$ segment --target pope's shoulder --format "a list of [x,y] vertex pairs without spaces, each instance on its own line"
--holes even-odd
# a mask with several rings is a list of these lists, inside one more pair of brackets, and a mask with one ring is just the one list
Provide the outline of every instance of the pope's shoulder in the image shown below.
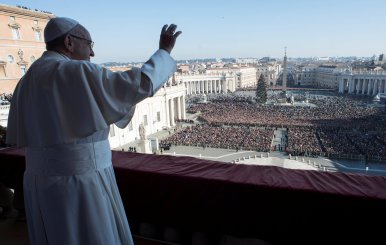
[[42,65],[50,66],[50,64],[54,66],[57,66],[57,69],[61,69],[73,71],[73,72],[80,71],[87,71],[85,70],[94,71],[102,70],[107,69],[97,64],[84,60],[77,60],[71,59],[63,54],[58,53],[58,52],[51,51],[48,51],[44,52],[41,58],[36,61],[37,64]]

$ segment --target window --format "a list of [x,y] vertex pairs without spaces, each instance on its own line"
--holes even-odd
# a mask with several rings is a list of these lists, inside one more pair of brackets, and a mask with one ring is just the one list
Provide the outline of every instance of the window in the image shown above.
[[6,76],[5,68],[5,64],[1,61],[0,62],[0,78],[5,78]]
[[160,122],[161,120],[161,116],[160,112],[157,112],[157,122]]
[[147,115],[145,115],[144,114],[143,119],[144,126],[147,126],[148,124],[148,122]]
[[8,62],[12,64],[14,61],[14,57],[12,55],[8,55],[7,58]]
[[20,39],[20,35],[19,28],[17,27],[12,27],[12,33],[13,39],[18,39],[16,40]]
[[35,40],[38,41],[42,41],[41,35],[41,31],[37,30],[35,32]]
[[22,76],[26,73],[27,69],[26,65],[20,65],[21,74]]
[[11,28],[12,34],[13,39],[17,39],[16,40],[20,39],[20,29],[21,25],[16,22],[15,23],[15,19],[12,15],[10,18],[10,23],[7,25]]

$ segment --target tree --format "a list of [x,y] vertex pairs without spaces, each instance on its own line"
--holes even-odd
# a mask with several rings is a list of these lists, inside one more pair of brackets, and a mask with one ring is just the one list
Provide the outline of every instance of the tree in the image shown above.
[[258,81],[256,92],[256,102],[262,104],[267,102],[267,89],[264,75],[262,74],[261,74]]

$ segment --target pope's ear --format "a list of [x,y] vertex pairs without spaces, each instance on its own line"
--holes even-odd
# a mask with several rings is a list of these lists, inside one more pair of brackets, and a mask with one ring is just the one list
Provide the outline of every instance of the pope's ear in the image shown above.
[[67,34],[64,40],[64,46],[68,51],[72,53],[74,49],[74,45],[73,40],[71,37],[72,36],[68,34],[68,36]]

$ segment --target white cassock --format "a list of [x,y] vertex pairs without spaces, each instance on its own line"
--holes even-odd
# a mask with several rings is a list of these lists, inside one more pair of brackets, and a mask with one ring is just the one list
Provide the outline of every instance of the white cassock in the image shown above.
[[133,244],[132,237],[125,212],[117,186],[111,160],[111,149],[108,141],[109,125],[114,123],[119,127],[124,128],[132,118],[136,104],[146,98],[153,95],[168,79],[176,69],[176,63],[165,50],[158,50],[142,67],[123,72],[114,72],[87,61],[76,61],[56,52],[46,51],[41,58],[35,61],[15,89],[12,100],[7,129],[7,143],[26,148],[26,170],[24,176],[24,192],[30,243],[38,245],[51,244],[59,245],[89,244],[98,245]]

